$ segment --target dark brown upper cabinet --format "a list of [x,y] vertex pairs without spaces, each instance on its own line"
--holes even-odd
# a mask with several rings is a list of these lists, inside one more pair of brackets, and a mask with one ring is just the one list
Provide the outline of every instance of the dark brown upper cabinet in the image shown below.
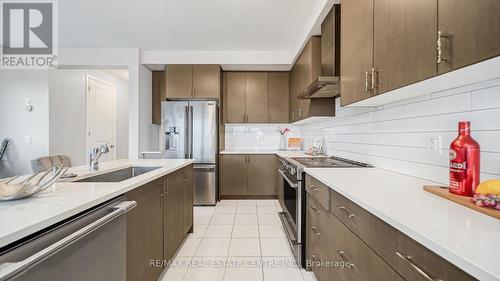
[[298,97],[306,88],[309,85],[320,76],[322,64],[321,61],[321,38],[317,36],[313,36],[308,42],[299,56],[290,73],[290,121],[295,122],[313,116],[333,116],[335,111],[333,98],[309,99],[298,99]]
[[220,94],[220,80],[221,70],[219,65],[167,65],[165,70],[166,76],[166,99],[194,99],[219,98]]
[[[373,82],[369,82],[373,95],[385,92],[432,77],[436,75],[436,46],[437,4],[436,0],[403,1],[395,0],[374,0],[374,43],[373,64],[374,70],[370,74]],[[365,71],[371,70],[367,68]]]
[[224,96],[223,101],[224,119],[224,123],[288,123],[288,115],[289,77],[288,72],[224,72],[223,77],[223,88]]
[[165,71],[153,71],[152,74],[152,123],[159,125],[161,124],[161,102],[166,100],[165,83]]
[[500,28],[500,1],[492,0],[432,0],[410,1],[388,0],[351,0],[342,2],[341,33],[341,104],[344,106],[445,73],[449,71],[500,55],[500,36],[495,36]]
[[496,0],[438,0],[438,32],[440,32],[439,40],[441,44],[441,59],[438,65],[438,70],[439,74],[491,58],[500,55],[500,1]]

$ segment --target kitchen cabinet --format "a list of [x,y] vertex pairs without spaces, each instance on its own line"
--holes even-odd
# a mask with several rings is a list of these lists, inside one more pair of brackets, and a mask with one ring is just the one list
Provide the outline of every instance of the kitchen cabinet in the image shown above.
[[[355,267],[334,268],[339,279],[343,281],[368,280],[388,280],[407,281],[436,280],[446,280],[469,281],[475,279],[439,256],[353,202],[309,175],[306,175],[307,206],[306,215],[306,255],[310,262],[335,260],[353,263]],[[323,268],[316,268],[312,266],[311,268],[319,281],[326,280],[337,280],[334,274]],[[324,192],[329,188],[329,195]]]
[[246,117],[246,123],[263,123],[268,122],[268,76],[267,72],[247,72],[246,75],[245,91]]
[[[406,1],[386,0],[374,0],[374,21],[373,52],[374,82],[372,95],[385,92],[432,77],[436,75],[436,50],[437,0]],[[365,72],[371,69],[366,67]]]
[[227,155],[221,155],[220,169],[221,181],[220,179],[221,191],[221,196],[246,195],[247,193],[247,155]]
[[288,119],[289,77],[288,72],[224,72],[223,77],[224,92],[223,99],[224,123],[289,123]]
[[373,30],[374,26],[373,4],[373,0],[350,0],[342,3],[341,30],[341,104],[344,106],[370,97],[371,93],[368,81],[369,74],[373,66]]
[[161,124],[161,102],[166,100],[165,85],[165,71],[153,71],[152,74],[152,123],[159,125]]
[[500,55],[500,37],[498,33],[500,29],[500,1],[494,0],[438,0],[438,30],[444,36],[440,38],[442,46],[441,54],[442,60],[438,65],[438,70],[439,74],[446,72]]
[[500,2],[493,0],[481,0],[477,1],[465,0],[433,0],[411,1],[383,0],[353,0],[342,3],[341,33],[341,104],[344,106],[430,78],[469,65],[500,55],[500,36],[494,36],[500,28]]
[[166,76],[166,99],[194,99],[198,98],[202,99],[209,98],[220,98],[220,74],[221,70],[219,65],[167,65],[165,70]]
[[225,154],[221,156],[221,198],[276,198],[275,182],[276,176],[275,160],[274,155],[247,155]]
[[166,260],[172,258],[178,246],[182,242],[184,235],[184,171],[179,170],[167,175],[164,197],[165,206],[163,215],[164,221],[163,225],[164,229],[164,255]]
[[127,193],[127,199],[137,201],[137,207],[127,214],[127,281],[157,280],[163,270],[162,266],[150,266],[150,261],[170,260],[188,232],[192,231],[193,223],[193,206],[192,165],[173,172],[166,176],[146,184]]
[[162,201],[163,183],[164,179],[160,178],[141,187],[135,189],[127,193],[127,199],[133,201],[137,201],[137,207],[127,213],[127,281],[156,280],[161,273],[163,269],[162,267],[152,267],[148,264],[150,260],[161,260],[163,256],[162,248],[163,244],[162,219]]
[[269,123],[289,123],[289,72],[268,72],[268,92]]
[[314,36],[308,42],[299,56],[290,73],[290,101],[291,122],[295,122],[309,117],[318,116],[334,116],[335,110],[333,98],[310,99],[297,99],[298,95],[321,74],[321,37]]
[[247,193],[249,195],[267,195],[271,196],[276,195],[275,188],[275,155],[250,155],[248,158],[248,164],[247,162],[248,170],[247,174],[248,178]]

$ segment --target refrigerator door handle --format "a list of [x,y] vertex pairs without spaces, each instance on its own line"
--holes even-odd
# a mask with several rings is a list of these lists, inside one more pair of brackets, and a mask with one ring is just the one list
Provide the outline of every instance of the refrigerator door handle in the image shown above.
[[185,128],[184,137],[184,157],[185,159],[189,159],[189,142],[190,144],[189,133],[190,129],[189,128],[190,124],[189,121],[189,106],[186,105],[184,109],[184,130]]
[[189,158],[187,159],[193,159],[193,121],[194,123],[193,116],[193,106],[190,105],[189,108],[189,128],[188,132],[189,136],[188,138],[189,140],[189,144],[188,148]]

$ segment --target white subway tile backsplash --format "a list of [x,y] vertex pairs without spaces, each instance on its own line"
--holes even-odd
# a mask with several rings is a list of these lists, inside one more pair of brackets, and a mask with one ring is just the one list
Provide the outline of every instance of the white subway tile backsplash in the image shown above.
[[280,128],[285,127],[289,128],[292,132],[287,133],[285,137],[300,137],[301,133],[301,129],[300,126],[294,126],[287,124],[227,124],[225,127],[225,149],[280,149],[281,136],[279,132]]
[[[471,121],[472,135],[481,144],[481,179],[500,178],[500,78],[416,98],[374,108],[353,109],[337,107],[337,117],[324,121],[303,125],[301,131],[305,146],[309,145],[315,136],[323,136],[325,140],[325,147],[327,154],[334,155],[368,163],[378,167],[447,184],[448,180],[449,145],[457,135],[458,122],[465,120]],[[431,138],[441,139],[441,154],[428,150]]]

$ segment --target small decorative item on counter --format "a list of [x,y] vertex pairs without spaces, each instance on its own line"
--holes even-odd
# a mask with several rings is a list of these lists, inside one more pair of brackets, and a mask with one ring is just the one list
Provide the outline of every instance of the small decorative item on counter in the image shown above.
[[472,196],[480,181],[480,146],[470,135],[470,121],[461,121],[459,124],[459,136],[450,144],[450,186],[449,191],[455,194],[465,196]]
[[500,211],[500,180],[487,180],[476,187],[476,192],[471,200],[478,206],[483,207],[492,208]]
[[301,138],[289,138],[288,145],[288,149],[291,150],[300,150],[301,148]]
[[286,150],[287,145],[286,144],[286,139],[285,134],[291,131],[291,130],[286,127],[282,127],[284,128],[279,128],[279,131],[281,135],[280,142],[280,150]]

